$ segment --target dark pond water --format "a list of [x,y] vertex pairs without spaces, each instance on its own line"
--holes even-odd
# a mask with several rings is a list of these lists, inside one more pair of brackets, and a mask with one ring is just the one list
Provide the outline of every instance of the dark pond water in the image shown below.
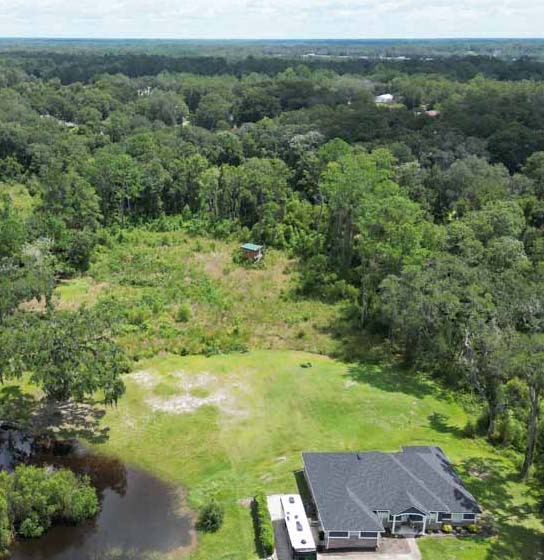
[[76,526],[54,526],[40,539],[20,540],[13,545],[10,559],[15,560],[139,560],[148,557],[152,552],[166,553],[192,544],[192,516],[185,507],[179,492],[146,472],[128,467],[116,459],[93,453],[76,444],[63,446],[55,445],[52,451],[32,456],[31,462],[36,464],[68,467],[78,473],[89,475],[100,496],[101,510],[95,519]]

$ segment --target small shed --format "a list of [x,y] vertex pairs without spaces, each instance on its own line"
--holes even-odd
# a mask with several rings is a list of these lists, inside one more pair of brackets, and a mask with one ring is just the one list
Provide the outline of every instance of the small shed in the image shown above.
[[251,243],[246,243],[241,245],[241,249],[242,255],[245,260],[256,262],[260,261],[262,259],[264,252],[264,246]]

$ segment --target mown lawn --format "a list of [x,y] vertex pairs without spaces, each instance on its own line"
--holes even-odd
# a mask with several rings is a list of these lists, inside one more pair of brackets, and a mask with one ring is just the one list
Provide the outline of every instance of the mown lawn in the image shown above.
[[[302,352],[261,350],[243,354],[233,354],[209,357],[166,355],[154,357],[139,364],[136,373],[127,376],[127,393],[117,408],[108,411],[103,422],[111,428],[109,440],[98,447],[176,484],[187,486],[190,504],[196,509],[210,496],[215,496],[226,504],[227,509],[224,527],[217,534],[200,536],[194,560],[256,559],[252,522],[249,510],[239,502],[253,495],[259,487],[271,493],[296,490],[295,471],[301,467],[300,453],[304,450],[395,450],[406,444],[432,444],[441,446],[463,475],[470,487],[485,506],[495,512],[502,527],[499,537],[492,539],[428,539],[419,541],[426,560],[537,559],[544,534],[542,525],[532,513],[535,507],[529,488],[517,482],[513,461],[484,442],[463,437],[461,428],[468,418],[455,395],[445,394],[432,383],[388,365],[349,365],[321,356]],[[209,403],[190,412],[181,412],[181,407],[198,402],[192,399],[209,399]],[[313,367],[300,367],[309,361]]]

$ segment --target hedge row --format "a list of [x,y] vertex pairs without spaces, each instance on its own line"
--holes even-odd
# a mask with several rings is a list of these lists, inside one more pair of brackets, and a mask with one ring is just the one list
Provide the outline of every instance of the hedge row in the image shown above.
[[274,547],[274,532],[272,523],[268,509],[266,496],[263,492],[259,492],[255,497],[255,502],[258,527],[258,537],[264,552],[267,556],[273,555]]

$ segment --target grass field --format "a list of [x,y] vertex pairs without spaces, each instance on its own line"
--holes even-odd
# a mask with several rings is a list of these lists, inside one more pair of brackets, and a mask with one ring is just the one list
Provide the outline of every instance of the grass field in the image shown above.
[[[190,504],[196,508],[210,496],[215,496],[227,505],[225,525],[217,534],[202,536],[194,558],[200,560],[247,559],[256,557],[250,510],[241,503],[262,487],[269,493],[296,490],[295,471],[301,467],[300,451],[305,450],[341,450],[368,449],[395,450],[406,444],[433,444],[441,446],[456,465],[483,504],[497,513],[501,527],[500,537],[492,539],[429,539],[420,541],[425,559],[536,559],[543,533],[541,525],[533,515],[534,503],[527,488],[516,482],[512,460],[494,450],[484,442],[463,437],[461,429],[466,421],[466,413],[453,396],[446,395],[429,381],[411,376],[393,366],[364,364],[352,366],[313,354],[289,351],[256,351],[250,353],[208,357],[167,355],[146,360],[127,378],[128,392],[116,409],[107,412],[105,422],[111,429],[109,439],[102,448],[169,481],[188,487]],[[301,368],[303,362],[311,362],[312,368]]]
[[[325,357],[346,352],[343,341],[333,336],[341,319],[341,306],[302,299],[294,294],[295,266],[281,252],[268,252],[263,268],[246,269],[232,262],[236,244],[191,237],[182,232],[158,233],[137,230],[124,233],[97,251],[87,276],[65,282],[56,290],[57,306],[67,308],[96,304],[116,316],[123,329],[120,339],[134,361],[133,373],[126,377],[127,391],[117,408],[108,410],[101,423],[109,428],[109,439],[99,447],[170,482],[187,487],[191,506],[196,509],[212,495],[226,504],[225,526],[214,535],[200,535],[194,560],[248,560],[256,557],[252,519],[245,500],[262,487],[268,492],[282,492],[296,489],[295,471],[301,467],[301,450],[396,450],[405,444],[440,444],[483,505],[496,515],[500,530],[496,539],[420,539],[424,560],[530,560],[543,557],[544,528],[535,513],[537,501],[530,487],[517,482],[518,457],[505,450],[495,450],[484,441],[465,438],[462,431],[470,407],[464,407],[459,395],[446,392],[428,380],[398,367],[387,359],[372,360],[369,354],[355,365]],[[352,347],[362,349],[360,341],[351,340]],[[313,367],[300,367],[308,361]]]

